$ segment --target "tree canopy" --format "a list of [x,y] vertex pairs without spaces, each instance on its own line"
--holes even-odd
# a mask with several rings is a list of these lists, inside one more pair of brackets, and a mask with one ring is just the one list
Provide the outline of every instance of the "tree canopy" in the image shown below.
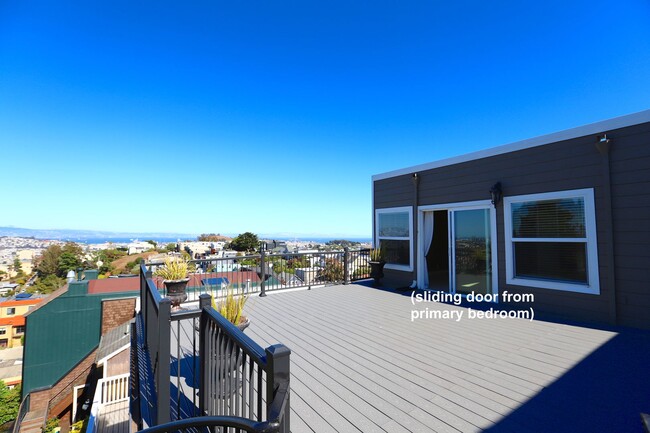
[[229,239],[229,238],[220,234],[210,233],[203,233],[197,237],[197,240],[203,242],[210,242],[225,241]]
[[230,242],[230,248],[237,251],[255,251],[259,246],[259,240],[257,235],[251,232],[247,232],[240,234]]
[[0,380],[0,425],[16,419],[20,404],[20,397],[21,391],[20,386],[17,386],[12,389],[9,389],[4,382]]

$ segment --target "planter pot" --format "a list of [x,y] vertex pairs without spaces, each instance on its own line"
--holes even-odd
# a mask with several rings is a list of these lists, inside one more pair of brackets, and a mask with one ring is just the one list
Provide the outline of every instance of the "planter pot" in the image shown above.
[[173,311],[180,309],[180,304],[187,299],[186,288],[189,278],[178,280],[166,280],[163,282],[165,286],[167,294],[166,296],[171,300],[172,306]]
[[380,286],[380,281],[384,276],[383,269],[386,262],[384,261],[368,261],[371,268],[370,277],[374,279],[375,286]]
[[250,320],[249,318],[245,316],[241,316],[240,321],[241,322],[237,325],[236,326],[243,332],[250,324]]

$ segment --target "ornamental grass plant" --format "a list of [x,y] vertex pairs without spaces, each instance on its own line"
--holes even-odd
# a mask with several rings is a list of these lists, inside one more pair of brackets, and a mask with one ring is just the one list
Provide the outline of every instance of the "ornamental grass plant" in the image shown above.
[[248,297],[244,294],[240,295],[236,295],[233,289],[228,289],[226,296],[217,302],[213,297],[212,304],[213,308],[229,321],[235,325],[239,325],[243,316],[242,313]]
[[379,262],[384,260],[384,256],[383,251],[379,248],[374,248],[370,250],[370,260],[372,261]]
[[160,277],[167,281],[176,281],[181,280],[186,278],[188,273],[188,262],[184,258],[176,257],[167,257],[165,261],[164,265],[155,271],[155,275]]

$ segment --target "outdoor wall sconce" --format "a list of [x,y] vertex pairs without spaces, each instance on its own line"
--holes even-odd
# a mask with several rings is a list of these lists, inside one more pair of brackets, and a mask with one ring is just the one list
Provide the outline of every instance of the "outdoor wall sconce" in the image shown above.
[[491,202],[495,207],[496,209],[497,204],[501,201],[502,195],[502,189],[501,184],[502,183],[498,182],[492,186],[490,190]]

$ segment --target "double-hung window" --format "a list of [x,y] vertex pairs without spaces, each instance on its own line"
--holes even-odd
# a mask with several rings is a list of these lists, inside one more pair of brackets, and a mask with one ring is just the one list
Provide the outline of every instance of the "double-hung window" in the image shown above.
[[599,294],[598,258],[593,189],[576,190],[508,197],[504,197],[506,252],[506,267],[507,283],[517,285],[595,294]]
[[376,209],[376,246],[381,248],[386,264],[386,268],[400,270],[409,271],[413,271],[413,230],[412,207],[397,207],[397,208]]

